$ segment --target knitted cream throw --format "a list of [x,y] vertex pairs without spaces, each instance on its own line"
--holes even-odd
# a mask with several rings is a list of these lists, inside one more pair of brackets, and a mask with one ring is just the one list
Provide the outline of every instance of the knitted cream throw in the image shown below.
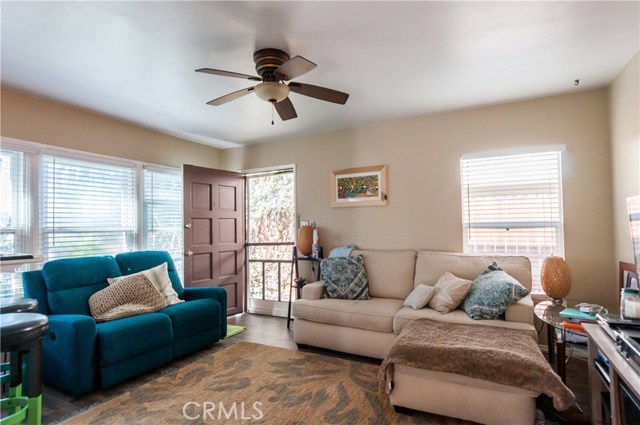
[[381,365],[379,374],[380,386],[388,390],[393,379],[393,365],[398,364],[423,369],[458,374],[545,394],[552,398],[554,407],[559,410],[565,410],[575,404],[575,396],[564,384],[545,359],[534,339],[521,331],[488,326],[448,323],[424,319],[418,319],[408,324],[401,332]]
[[145,275],[141,274],[137,274],[121,280],[93,294],[88,301],[91,313],[97,322],[102,322],[147,313],[158,311],[165,307],[165,301],[163,295],[159,292]]

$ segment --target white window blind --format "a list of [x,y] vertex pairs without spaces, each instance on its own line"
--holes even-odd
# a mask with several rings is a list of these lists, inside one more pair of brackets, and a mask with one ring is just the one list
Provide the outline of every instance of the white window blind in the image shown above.
[[136,191],[135,168],[80,160],[58,156],[42,155],[41,162],[40,187],[41,195],[42,251],[47,260],[94,255],[110,255],[135,249],[136,217]]
[[[0,152],[0,254],[17,254],[27,252],[28,212],[26,168],[26,154],[20,151],[2,148]],[[20,274],[11,272],[0,272],[0,298],[13,298],[23,296]]]
[[541,293],[540,278],[540,268],[545,257],[552,255],[564,256],[562,196],[561,149],[548,151],[508,155],[477,157],[462,157],[461,167],[464,251],[468,253],[483,254],[523,255],[528,257],[532,263],[533,292]]
[[[182,272],[182,175],[181,170],[98,155],[48,147],[32,143],[3,138],[0,154],[0,253],[43,253],[46,261],[61,258],[95,255],[111,255],[121,252],[145,249],[166,250],[172,255],[178,271]],[[22,296],[21,272],[41,268],[42,264],[26,264],[15,271],[0,271],[0,298]]]
[[170,253],[181,276],[182,275],[183,257],[182,252],[183,242],[182,173],[178,170],[155,167],[145,166],[143,170],[143,238],[143,248],[151,250],[165,250]]
[[25,153],[18,151],[3,148],[0,152],[0,253],[14,254],[25,251],[24,238],[26,233],[28,220],[27,215],[28,205],[24,203],[26,187],[25,166]]

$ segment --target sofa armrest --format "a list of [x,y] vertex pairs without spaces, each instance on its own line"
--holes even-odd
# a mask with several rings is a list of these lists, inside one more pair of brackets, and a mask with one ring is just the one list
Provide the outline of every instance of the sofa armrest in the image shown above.
[[301,298],[303,299],[314,300],[321,299],[324,291],[323,281],[318,281],[310,283],[304,285],[301,290]]
[[91,316],[81,315],[48,315],[48,332],[44,335],[42,344],[43,354],[43,376],[44,382],[67,390],[75,395],[82,394],[90,391],[97,385],[96,376],[97,363],[96,352],[96,340],[97,333],[95,320]]
[[528,295],[517,302],[509,306],[505,312],[505,321],[516,322],[520,322],[529,324],[534,325],[533,315],[534,307],[533,301],[530,295]]
[[220,333],[219,338],[222,339],[226,336],[227,330],[227,293],[224,288],[216,287],[190,287],[184,289],[184,297],[185,301],[210,298],[216,300],[220,305]]

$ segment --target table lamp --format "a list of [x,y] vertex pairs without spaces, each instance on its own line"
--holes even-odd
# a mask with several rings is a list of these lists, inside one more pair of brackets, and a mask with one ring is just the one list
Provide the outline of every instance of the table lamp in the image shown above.
[[551,256],[545,258],[542,265],[540,277],[543,290],[548,296],[552,298],[555,304],[562,304],[564,296],[565,298],[571,289],[571,279],[568,267],[562,257]]

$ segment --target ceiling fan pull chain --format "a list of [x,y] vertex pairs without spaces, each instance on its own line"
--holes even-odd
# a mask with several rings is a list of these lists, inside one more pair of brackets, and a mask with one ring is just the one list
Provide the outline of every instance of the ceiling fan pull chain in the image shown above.
[[271,124],[274,125],[274,116],[275,102],[271,102],[272,106],[272,119]]

